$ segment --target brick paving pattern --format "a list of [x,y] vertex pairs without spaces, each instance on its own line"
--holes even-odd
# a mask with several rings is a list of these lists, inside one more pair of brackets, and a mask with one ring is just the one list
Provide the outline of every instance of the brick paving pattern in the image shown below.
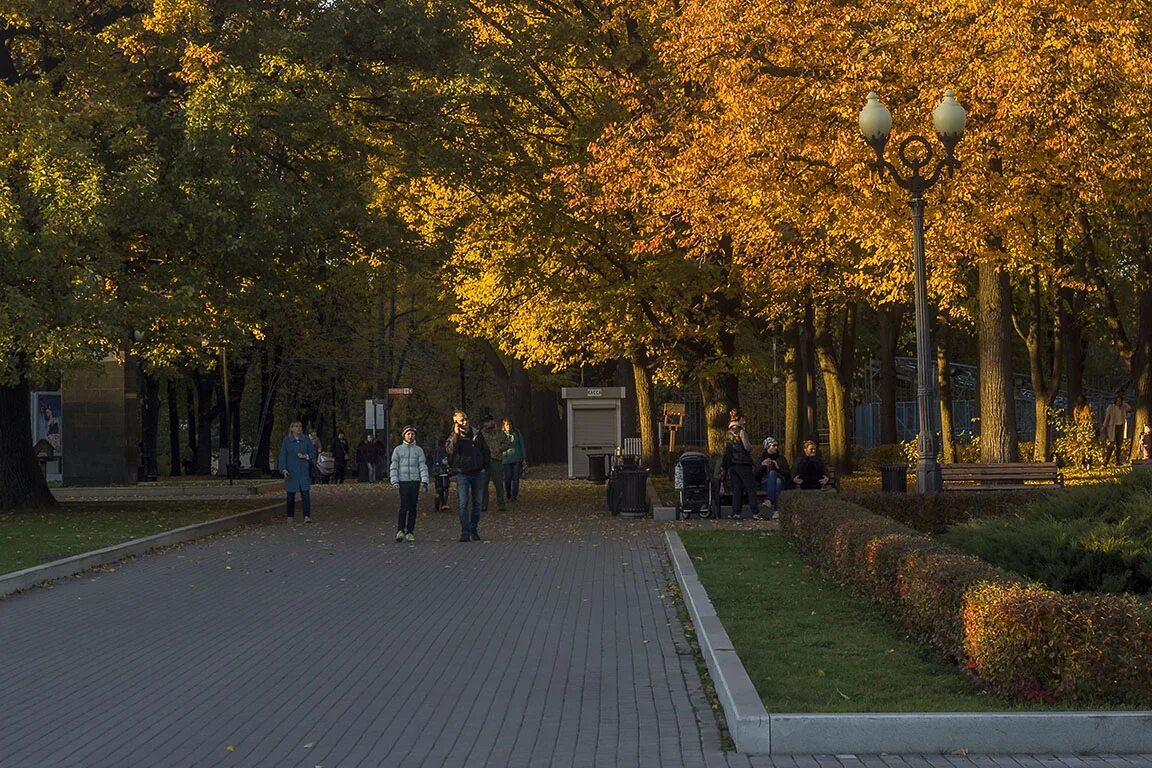
[[273,523],[215,536],[0,601],[0,765],[4,768],[187,768],[204,766],[362,768],[381,766],[737,766],[745,768],[968,766],[1130,768],[1152,762],[1134,757],[833,756],[751,757],[724,751],[672,599],[660,523],[606,517],[601,486],[534,478],[525,483],[522,500],[481,520],[482,542],[458,543],[456,514],[429,512],[430,498],[424,497],[414,545],[394,542],[396,497],[387,485],[320,488],[314,494],[316,525]]

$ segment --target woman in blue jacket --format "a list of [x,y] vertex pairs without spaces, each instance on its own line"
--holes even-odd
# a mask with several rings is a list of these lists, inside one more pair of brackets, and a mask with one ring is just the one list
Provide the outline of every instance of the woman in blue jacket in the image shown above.
[[290,426],[290,433],[283,439],[278,463],[285,480],[286,502],[286,516],[288,520],[294,520],[294,508],[295,494],[300,493],[303,510],[303,519],[305,523],[312,523],[310,501],[311,469],[316,458],[313,441],[304,435],[301,422],[295,420]]

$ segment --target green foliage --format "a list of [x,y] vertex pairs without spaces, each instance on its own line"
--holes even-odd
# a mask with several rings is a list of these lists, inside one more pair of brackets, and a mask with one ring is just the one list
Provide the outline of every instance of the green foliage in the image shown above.
[[1119,481],[1070,489],[1025,506],[1013,517],[974,520],[950,529],[945,538],[949,544],[1007,569],[1025,574],[1060,592],[1121,592],[1143,595],[1152,591],[1152,473],[1134,472]]
[[[871,597],[893,618],[946,657],[960,662],[989,689],[1018,700],[1079,704],[1099,703],[1146,706],[1152,701],[1152,607],[1128,596],[1065,596],[1024,581],[973,556],[958,553],[887,518],[880,517],[831,494],[785,493],[782,525],[810,562],[845,584]],[[1027,607],[1015,599],[1027,595]]]
[[1048,423],[1057,433],[1053,443],[1053,451],[1061,465],[1080,467],[1084,466],[1101,465],[1104,457],[1104,447],[1097,439],[1095,424],[1088,422],[1081,422],[1069,417],[1065,409],[1050,407],[1047,412]]
[[849,499],[876,514],[891,518],[922,533],[940,533],[949,527],[975,519],[1015,515],[1028,504],[1059,496],[1059,491],[1006,490],[994,491],[943,493],[926,495],[911,493],[863,493],[850,495]]

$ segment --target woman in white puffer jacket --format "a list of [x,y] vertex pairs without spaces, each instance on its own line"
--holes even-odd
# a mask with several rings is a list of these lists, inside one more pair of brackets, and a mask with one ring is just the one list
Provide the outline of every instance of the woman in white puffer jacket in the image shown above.
[[415,542],[414,530],[419,492],[428,490],[429,478],[428,464],[424,450],[415,443],[416,431],[412,425],[406,425],[403,429],[403,442],[396,446],[391,456],[389,471],[391,485],[399,489],[400,499],[400,506],[398,528],[395,538],[397,542]]

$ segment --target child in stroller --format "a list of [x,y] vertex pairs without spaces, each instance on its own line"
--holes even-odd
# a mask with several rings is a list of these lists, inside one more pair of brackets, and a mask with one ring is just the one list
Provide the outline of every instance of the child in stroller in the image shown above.
[[708,458],[704,453],[689,451],[681,455],[677,461],[674,472],[674,484],[678,493],[677,518],[686,519],[693,513],[702,518],[709,518],[712,512],[712,484],[708,466]]

